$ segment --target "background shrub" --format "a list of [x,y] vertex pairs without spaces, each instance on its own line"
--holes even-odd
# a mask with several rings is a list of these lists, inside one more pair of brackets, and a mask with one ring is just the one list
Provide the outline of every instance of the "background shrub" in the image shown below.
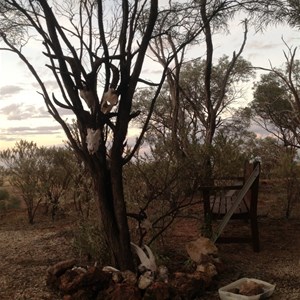
[[8,200],[9,198],[9,192],[5,189],[0,189],[0,200]]
[[7,189],[2,188],[1,190],[0,188],[0,211],[5,211],[11,209],[16,209],[20,207],[20,200],[19,198],[15,196],[11,196],[7,190]]
[[74,233],[74,241],[73,243],[75,252],[79,255],[81,260],[86,259],[96,261],[100,265],[106,265],[110,264],[109,258],[110,254],[107,244],[106,244],[103,231],[98,226],[94,224],[97,223],[90,220],[81,220]]

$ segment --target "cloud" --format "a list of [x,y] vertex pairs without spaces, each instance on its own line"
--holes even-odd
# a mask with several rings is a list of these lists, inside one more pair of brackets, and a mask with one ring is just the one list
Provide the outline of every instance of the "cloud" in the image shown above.
[[267,40],[264,41],[263,42],[261,38],[257,38],[259,39],[254,39],[254,40],[248,43],[247,48],[249,49],[253,49],[257,51],[257,52],[261,54],[260,51],[263,50],[272,50],[278,48],[282,48],[283,43],[281,42],[275,42]]
[[60,146],[64,144],[62,141],[66,139],[65,135],[60,125],[55,125],[51,126],[29,126],[9,127],[0,129],[0,150],[9,148],[14,147],[16,142],[23,140],[32,141],[36,143],[40,146]]
[[24,90],[22,87],[14,85],[7,85],[0,88],[0,97],[3,98],[12,96],[19,93]]
[[0,114],[2,114],[6,116],[7,120],[22,120],[36,118],[45,118],[49,117],[49,114],[44,107],[40,106],[37,107],[33,105],[26,105],[18,103],[18,104],[14,103],[0,109]]
[[12,136],[6,136],[8,135],[2,136],[0,133],[0,138],[3,143],[4,141],[9,142],[18,140],[20,140]]
[[0,130],[1,138],[2,139],[7,141],[13,139],[12,136],[20,136],[25,137],[29,135],[40,135],[44,134],[48,135],[59,134],[63,131],[60,125],[54,125],[52,126],[38,126],[34,127],[30,126],[25,126],[13,127],[2,129]]

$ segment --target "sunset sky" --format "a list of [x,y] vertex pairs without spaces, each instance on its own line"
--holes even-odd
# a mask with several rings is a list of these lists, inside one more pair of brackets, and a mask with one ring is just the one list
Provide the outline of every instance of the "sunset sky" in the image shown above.
[[[53,120],[46,110],[42,97],[37,93],[38,87],[33,77],[15,54],[5,51],[0,51],[0,149],[14,146],[15,142],[21,139],[36,142],[39,146],[44,145],[61,145],[66,138],[58,123]],[[244,58],[248,60],[255,66],[269,67],[269,61],[271,61],[273,66],[281,66],[284,61],[283,51],[285,47],[281,39],[283,36],[288,45],[293,46],[299,46],[300,42],[299,36],[300,32],[283,26],[271,27],[263,33],[254,33],[253,29],[249,30],[248,40],[243,55]],[[233,51],[239,49],[243,36],[243,27],[238,25],[237,19],[231,27],[231,34],[214,37],[215,59],[224,54],[231,56]],[[40,71],[45,64],[45,60],[38,50],[39,46],[36,42],[31,42],[29,48],[24,53],[35,60],[33,61]],[[144,67],[145,78],[153,78],[155,81],[155,69],[152,61]],[[42,78],[47,83],[50,93],[52,94],[53,78],[47,75]],[[189,55],[196,57],[203,54],[203,47],[195,48]],[[245,105],[247,101],[251,101],[251,84],[249,84],[249,91],[248,96],[241,105]],[[72,120],[73,116],[62,112],[65,118]],[[59,98],[59,92],[54,90],[56,94]],[[132,130],[131,135],[135,134]]]

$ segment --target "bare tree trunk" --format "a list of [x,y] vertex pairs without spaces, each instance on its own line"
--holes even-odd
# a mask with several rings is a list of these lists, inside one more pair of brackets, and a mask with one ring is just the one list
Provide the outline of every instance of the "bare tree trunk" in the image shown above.
[[[116,267],[122,270],[133,270],[134,268],[132,255],[130,245],[130,238],[129,229],[127,221],[125,202],[123,196],[122,180],[117,180],[114,178],[116,171],[111,172],[108,167],[100,166],[99,167],[93,177],[94,181],[95,195],[96,200],[99,211],[101,227],[106,231],[104,233],[109,250],[111,254],[112,264]],[[119,179],[123,176],[120,169],[119,175]]]
[[111,184],[113,193],[114,212],[116,220],[116,224],[118,232],[119,245],[115,250],[119,252],[120,250],[122,253],[121,257],[119,254],[119,260],[118,264],[122,267],[124,265],[128,269],[133,269],[133,262],[130,241],[130,234],[127,217],[126,204],[124,195],[123,182],[123,164],[116,163],[116,165],[112,164],[111,169],[111,176],[112,180]]

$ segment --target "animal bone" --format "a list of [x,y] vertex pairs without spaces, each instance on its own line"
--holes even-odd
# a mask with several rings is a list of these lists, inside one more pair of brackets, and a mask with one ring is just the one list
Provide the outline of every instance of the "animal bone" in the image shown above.
[[114,272],[119,272],[121,271],[111,266],[104,266],[102,269],[102,271],[111,273]]
[[141,248],[135,244],[131,242],[131,244],[139,258],[141,262],[141,265],[146,267],[146,269],[153,271],[151,272],[156,272],[157,268],[154,255],[153,254],[150,248],[146,245],[144,245],[145,248],[147,252],[147,255]]
[[100,129],[97,129],[95,130],[91,128],[87,128],[87,132],[86,141],[88,150],[91,155],[96,153],[99,147],[100,142],[100,138],[101,134]]
[[109,88],[108,91],[103,94],[101,109],[101,111],[105,114],[110,112],[114,105],[115,106],[117,104],[118,100],[118,95],[114,88]]

